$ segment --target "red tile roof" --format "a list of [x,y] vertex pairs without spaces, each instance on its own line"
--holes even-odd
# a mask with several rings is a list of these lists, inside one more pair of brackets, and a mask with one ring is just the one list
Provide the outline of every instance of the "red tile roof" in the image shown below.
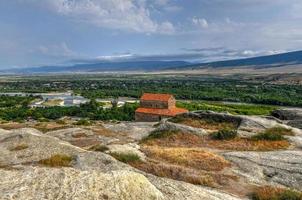
[[164,109],[145,108],[139,108],[135,111],[138,113],[141,113],[157,115],[168,116],[175,116],[175,115],[188,112],[188,110],[180,108]]
[[170,94],[158,94],[148,93],[144,93],[142,97],[141,96],[141,100],[152,101],[167,101],[174,96]]

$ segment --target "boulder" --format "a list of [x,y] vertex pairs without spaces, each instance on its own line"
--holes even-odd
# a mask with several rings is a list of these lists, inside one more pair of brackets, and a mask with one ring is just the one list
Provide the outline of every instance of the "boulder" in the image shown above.
[[190,133],[198,135],[206,135],[208,134],[206,130],[201,128],[196,128],[189,126],[181,124],[171,122],[166,119],[165,119],[161,121],[159,127],[155,130],[160,131],[178,131],[186,133]]
[[238,168],[233,171],[242,176],[246,177],[248,181],[253,183],[260,184],[277,184],[288,187],[293,188],[300,190],[302,189],[302,151],[275,151],[273,152],[234,152],[224,153],[223,156],[227,159],[236,164]]
[[145,154],[144,153],[140,151],[140,146],[134,143],[128,143],[130,144],[117,145],[119,144],[114,145],[110,145],[106,146],[110,149],[105,153],[109,153],[126,154],[132,154],[137,155],[140,159],[144,161],[146,158]]
[[302,109],[296,108],[284,108],[280,109],[273,111],[271,115],[281,120],[302,120]]

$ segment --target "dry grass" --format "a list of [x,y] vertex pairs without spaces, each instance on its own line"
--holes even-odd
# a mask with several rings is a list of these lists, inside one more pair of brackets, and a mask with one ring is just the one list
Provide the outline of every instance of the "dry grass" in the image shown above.
[[260,187],[255,190],[251,196],[253,200],[302,200],[302,193],[291,190],[280,188],[268,186],[263,186],[265,187]]
[[201,185],[206,186],[213,187],[217,186],[216,182],[212,176],[206,174],[202,174],[197,171],[182,167],[174,165],[169,165],[162,163],[156,164],[158,163],[147,162],[149,163],[143,162],[135,162],[130,165],[145,172],[161,177],[171,178],[172,179],[186,182],[191,183],[197,185]]
[[18,145],[10,149],[10,151],[18,151],[26,149],[29,147],[27,144],[21,143],[23,144],[18,144]]
[[216,122],[212,120],[201,119],[187,118],[181,117],[177,117],[171,120],[173,122],[182,124],[190,126],[197,128],[201,128],[215,131],[223,129],[235,129],[236,127],[237,126],[233,123],[229,122]]
[[74,161],[74,158],[71,156],[63,154],[56,154],[47,159],[45,159],[38,161],[38,165],[39,164],[50,167],[71,167],[72,165],[72,161]]
[[270,151],[274,150],[285,149],[290,146],[289,142],[285,140],[279,141],[271,141],[261,140],[257,141],[246,139],[241,138],[237,138],[230,140],[214,140],[209,136],[200,136],[188,133],[183,133],[179,132],[168,136],[164,138],[156,139],[150,139],[143,142],[143,144],[150,146],[176,147],[202,147],[219,149],[224,150],[250,151]]
[[148,158],[181,166],[193,168],[199,170],[216,171],[220,171],[226,167],[230,167],[230,163],[220,156],[216,154],[199,149],[195,148],[166,148],[155,146],[146,146],[143,150],[145,154],[146,154]]

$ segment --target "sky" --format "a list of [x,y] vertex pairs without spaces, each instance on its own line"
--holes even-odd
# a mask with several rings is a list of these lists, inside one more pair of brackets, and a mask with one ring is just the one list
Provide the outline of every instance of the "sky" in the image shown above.
[[11,68],[60,65],[67,65],[90,62],[103,61],[168,60],[182,60],[194,62],[205,62],[268,55],[291,51],[302,50],[302,0],[296,0],[0,0],[0,69]]

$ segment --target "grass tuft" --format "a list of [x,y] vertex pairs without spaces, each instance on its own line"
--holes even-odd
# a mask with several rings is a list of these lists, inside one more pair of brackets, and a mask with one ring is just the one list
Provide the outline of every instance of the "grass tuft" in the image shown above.
[[54,155],[49,158],[38,161],[39,164],[50,167],[71,167],[72,165],[72,161],[74,161],[74,157],[68,155],[62,154],[57,154],[55,155]]
[[157,139],[166,138],[173,135],[179,133],[176,131],[168,131],[164,130],[166,131],[154,131],[148,136],[144,138],[143,138],[141,142],[143,143],[149,140]]
[[141,161],[139,156],[135,154],[127,153],[110,153],[111,156],[118,160],[122,162],[130,164],[128,163],[131,163]]
[[98,144],[96,145],[95,145],[89,148],[89,150],[93,151],[104,152],[110,149],[107,147],[107,146],[99,144]]

